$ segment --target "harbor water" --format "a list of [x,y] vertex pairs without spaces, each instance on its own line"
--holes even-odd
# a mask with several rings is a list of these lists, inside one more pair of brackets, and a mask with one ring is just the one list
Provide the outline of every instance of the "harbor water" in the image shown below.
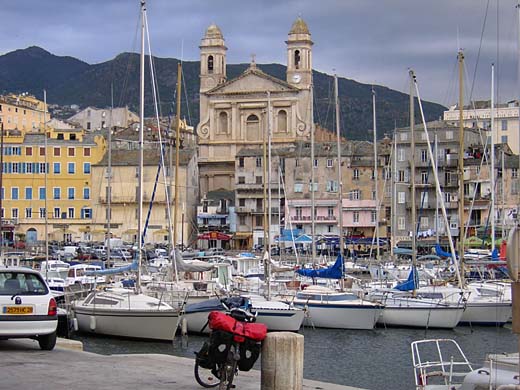
[[[425,330],[415,329],[379,328],[368,331],[305,328],[299,331],[305,336],[304,378],[374,390],[399,390],[414,389],[414,384],[410,343],[415,340],[437,338],[450,338],[457,341],[471,363],[477,368],[481,366],[487,353],[518,352],[517,336],[513,334],[509,325],[502,328],[490,327],[458,327],[454,330]],[[81,334],[76,334],[72,337],[83,342],[85,351],[101,354],[134,354],[151,353],[168,354],[193,358],[194,352],[198,351],[206,338],[202,336],[188,335],[187,342],[183,343],[180,337],[174,342],[162,342],[127,340]],[[256,367],[260,369],[260,358]]]

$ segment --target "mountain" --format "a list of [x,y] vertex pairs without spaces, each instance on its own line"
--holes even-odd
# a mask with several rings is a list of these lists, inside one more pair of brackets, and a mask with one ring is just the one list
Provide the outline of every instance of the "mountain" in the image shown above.
[[[33,46],[22,50],[17,50],[0,56],[0,77],[1,93],[12,92],[28,92],[42,99],[42,90],[47,89],[47,102],[62,105],[78,104],[82,107],[88,106],[105,107],[110,105],[110,91],[112,83],[114,88],[114,102],[115,106],[128,105],[133,111],[138,112],[139,91],[139,55],[134,53],[121,53],[112,60],[97,64],[89,64],[71,57],[54,55],[41,48]],[[342,133],[349,139],[373,139],[369,131],[372,127],[372,86],[344,78],[338,78]],[[375,85],[376,98],[378,139],[386,133],[391,133],[395,125],[405,127],[408,123],[408,111],[409,99],[408,95],[385,87]],[[153,57],[162,115],[174,113],[174,99],[178,59]],[[334,128],[333,77],[314,70],[315,121],[329,130]],[[199,61],[183,62],[184,80],[182,98],[182,114],[191,124],[196,125],[199,119]],[[256,64],[261,70],[280,79],[285,80],[286,66],[279,64]],[[439,119],[446,108],[436,103],[422,102],[427,120]],[[231,79],[237,76],[247,68],[249,64],[232,64],[227,66],[227,78]],[[149,89],[151,84],[147,81],[146,102],[146,115],[153,113],[153,99]],[[146,80],[150,80],[149,65],[146,66]],[[418,122],[420,117],[416,109]]]

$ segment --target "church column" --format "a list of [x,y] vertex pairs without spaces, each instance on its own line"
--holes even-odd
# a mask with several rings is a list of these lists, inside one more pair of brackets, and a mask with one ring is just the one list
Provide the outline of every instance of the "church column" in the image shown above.
[[232,102],[231,107],[232,105],[231,116],[231,126],[232,130],[231,135],[233,141],[235,141],[238,139],[242,139],[240,132],[240,128],[238,126],[239,124],[237,120],[238,118],[238,113],[237,104],[236,102]]

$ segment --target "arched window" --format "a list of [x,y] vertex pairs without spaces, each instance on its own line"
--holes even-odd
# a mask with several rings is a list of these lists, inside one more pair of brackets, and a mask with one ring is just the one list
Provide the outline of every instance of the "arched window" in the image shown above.
[[214,67],[214,59],[212,55],[211,55],[209,56],[208,57],[208,73],[213,73]]
[[297,50],[294,53],[294,63],[295,69],[299,69],[300,67],[301,59],[300,52],[301,51]]
[[228,132],[228,116],[226,112],[220,112],[219,117],[219,133],[223,134],[227,134]]
[[246,122],[246,140],[251,141],[257,141],[261,139],[260,133],[259,118],[255,114],[251,114],[247,117]]
[[277,131],[280,132],[287,132],[287,113],[285,110],[281,110],[278,112],[277,121]]

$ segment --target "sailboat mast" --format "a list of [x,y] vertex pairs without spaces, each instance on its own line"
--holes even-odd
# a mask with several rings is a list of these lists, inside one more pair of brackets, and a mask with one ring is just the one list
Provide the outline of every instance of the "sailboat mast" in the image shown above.
[[111,154],[112,148],[112,142],[111,135],[112,137],[113,115],[113,84],[111,84],[111,100],[110,119],[108,131],[108,160],[107,183],[107,194],[106,192],[107,200],[107,238],[106,242],[107,256],[107,268],[110,268],[111,262],[111,194],[112,190],[111,186],[112,182],[112,158]]
[[412,266],[415,267],[416,263],[416,218],[415,179],[415,146],[414,123],[414,74],[411,69],[409,73],[410,77],[410,125],[411,147],[410,165],[411,195],[411,218],[412,232],[411,236],[412,246]]
[[376,260],[379,260],[380,256],[379,245],[380,240],[379,235],[379,217],[380,209],[379,205],[378,186],[378,173],[377,169],[378,165],[377,146],[377,136],[376,113],[376,97],[374,88],[372,88],[373,119],[373,140],[374,162],[374,188],[376,211],[375,225],[376,249]]
[[[175,174],[174,203],[174,212],[173,231],[173,235],[172,250],[174,250],[177,244],[177,225],[179,202],[179,176],[180,144],[180,130],[181,100],[181,92],[182,70],[182,65],[179,60],[177,70],[177,88],[176,92],[177,96],[176,103],[176,139],[175,148],[176,152],[175,165]],[[180,229],[184,229],[183,225]]]
[[47,170],[48,160],[47,154],[48,155],[46,123],[47,100],[46,99],[46,90],[43,91],[44,97],[44,101],[43,124],[44,146],[45,151],[44,158],[45,166],[44,185],[45,189],[44,204],[44,208],[45,222],[44,226],[45,242],[45,249],[46,271],[45,277],[47,280],[49,265],[49,250],[48,227],[48,200],[47,202],[48,194],[47,190],[48,186],[48,174]]
[[490,174],[491,190],[491,206],[490,210],[491,216],[491,249],[493,253],[495,246],[495,183],[495,139],[494,141],[495,133],[495,129],[494,92],[494,64],[492,64],[491,73],[491,109],[490,113],[491,129],[491,158],[491,170]]
[[[517,56],[518,54],[517,63],[517,90],[520,94],[520,0],[516,6],[518,19],[517,17],[517,34],[518,32],[517,41]],[[518,109],[518,127],[520,132],[520,96],[519,94],[517,103]],[[517,222],[520,214],[520,191],[519,191],[517,203]],[[518,139],[519,143],[519,164],[518,168],[520,169],[520,133]]]
[[[436,204],[435,213],[435,225],[436,243],[440,243],[439,224],[439,198],[437,194],[437,191],[435,191],[435,200]],[[438,138],[437,131],[434,136],[434,154],[435,152],[434,159],[434,170],[437,171],[438,169]]]
[[267,299],[269,300],[271,297],[271,282],[270,284],[271,276],[271,261],[270,263],[271,255],[271,237],[272,215],[272,207],[271,184],[271,116],[271,100],[270,91],[267,91],[267,130],[268,128],[267,137],[267,151],[268,155],[267,168],[267,181],[268,201],[267,205],[268,217],[267,244],[268,255],[267,270]]
[[338,221],[339,247],[340,255],[343,256],[344,248],[343,223],[343,207],[342,209],[343,191],[341,165],[342,156],[341,147],[340,112],[338,94],[338,81],[336,73],[334,76],[335,96],[336,127],[337,147],[337,152],[338,160],[337,164],[338,174]]
[[314,265],[316,258],[315,231],[315,193],[314,189],[315,177],[315,169],[314,165],[315,153],[314,147],[315,139],[314,129],[313,108],[313,83],[311,77],[310,94],[309,102],[310,106],[310,128],[311,150],[311,181],[310,185],[311,195],[311,247],[312,261]]
[[140,66],[140,120],[139,143],[139,167],[138,171],[139,175],[138,184],[138,210],[137,233],[137,258],[138,262],[137,279],[137,288],[140,293],[141,272],[142,256],[142,243],[143,239],[142,235],[143,197],[143,178],[144,174],[143,169],[143,160],[144,154],[143,150],[144,144],[144,80],[145,58],[145,22],[146,2],[141,0],[141,43]]
[[[463,265],[465,232],[464,215],[464,128],[463,115],[464,105],[463,86],[463,77],[464,57],[463,53],[460,49],[458,54],[459,74],[459,156],[458,154],[459,186],[459,244],[458,248],[461,267],[461,278],[464,279],[464,270]],[[461,280],[462,284],[464,285],[464,280]]]
[[396,236],[396,221],[397,217],[396,213],[397,203],[397,182],[396,178],[397,166],[397,141],[396,124],[394,124],[393,149],[392,178],[392,195],[391,202],[392,200],[391,214],[391,235],[392,233],[391,242],[391,254],[392,260],[396,261],[394,249],[396,246],[395,238]]

